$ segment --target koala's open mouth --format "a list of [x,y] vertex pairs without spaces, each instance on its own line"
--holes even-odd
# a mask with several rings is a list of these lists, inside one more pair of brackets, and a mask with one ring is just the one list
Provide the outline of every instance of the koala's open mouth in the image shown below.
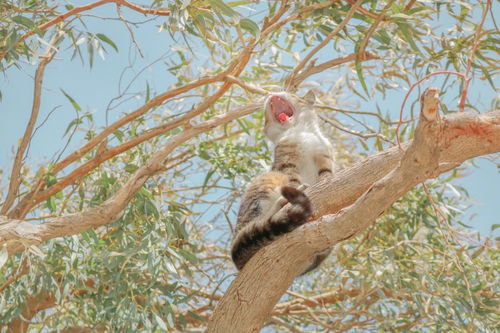
[[295,112],[294,106],[285,98],[281,96],[277,95],[273,95],[269,97],[268,102],[267,103],[275,119],[281,124],[288,122]]

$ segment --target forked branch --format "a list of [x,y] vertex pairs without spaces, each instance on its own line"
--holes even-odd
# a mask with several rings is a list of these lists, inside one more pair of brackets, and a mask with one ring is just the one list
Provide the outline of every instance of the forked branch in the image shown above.
[[[260,41],[252,37],[247,45],[242,49],[225,70],[215,75],[202,78],[178,88],[166,92],[155,97],[139,108],[107,127],[83,146],[52,167],[51,172],[56,174],[100,144],[109,135],[119,128],[143,115],[152,108],[160,105],[169,99],[197,87],[215,82],[222,81],[223,83],[212,96],[208,96],[192,110],[169,123],[165,127],[172,128],[181,125],[198,115],[217,102],[232,85],[235,81],[227,78],[228,76],[235,79],[240,75],[251,58],[253,51]],[[80,177],[91,171],[107,159],[111,158],[113,153],[118,153],[131,148],[141,142],[136,138],[121,146],[110,150],[101,158],[92,160],[76,169],[57,183],[45,190],[45,177],[40,177],[39,181],[32,188],[20,201],[14,208],[1,212],[13,219],[22,219],[32,208],[76,181]],[[280,27],[279,21],[288,8],[285,0],[279,10],[266,20],[277,23],[270,26],[265,23],[261,29],[261,37],[270,34]],[[122,4],[126,1],[120,0],[110,0],[107,2],[116,2]],[[100,1],[99,4],[108,3],[105,1]],[[161,134],[159,129],[155,134]],[[314,10],[313,6],[309,10]],[[294,16],[295,20],[299,16]]]
[[331,179],[325,179],[309,188],[306,192],[313,203],[315,223],[309,223],[264,248],[251,259],[233,282],[216,308],[209,324],[207,332],[222,332],[234,330],[237,322],[239,332],[257,332],[270,315],[274,306],[293,280],[309,263],[310,258],[316,253],[354,236],[372,224],[381,213],[413,187],[426,179],[434,177],[470,158],[500,151],[500,111],[479,115],[461,113],[445,117],[439,117],[437,89],[427,89],[422,98],[422,109],[414,140],[402,146],[402,150],[396,147],[370,157],[352,167],[337,174]]
[[57,237],[75,235],[88,229],[113,222],[120,217],[125,207],[144,184],[149,177],[164,170],[169,154],[181,144],[198,135],[237,118],[250,114],[260,108],[261,104],[256,103],[212,118],[198,125],[193,126],[174,136],[155,153],[151,156],[147,163],[138,169],[122,187],[109,199],[100,205],[89,209],[83,212],[50,219],[40,224],[32,224],[24,221],[9,219],[0,215],[0,248],[5,246],[10,254],[21,252],[29,245],[39,245],[46,241]]

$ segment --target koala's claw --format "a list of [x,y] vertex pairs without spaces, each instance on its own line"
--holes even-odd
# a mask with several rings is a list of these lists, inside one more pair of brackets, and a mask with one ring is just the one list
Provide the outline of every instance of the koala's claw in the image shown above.
[[310,185],[306,183],[303,183],[297,187],[297,189],[303,192],[304,191],[309,187],[310,187]]
[[279,207],[281,207],[285,206],[288,202],[288,201],[285,197],[281,196],[280,196],[276,203]]

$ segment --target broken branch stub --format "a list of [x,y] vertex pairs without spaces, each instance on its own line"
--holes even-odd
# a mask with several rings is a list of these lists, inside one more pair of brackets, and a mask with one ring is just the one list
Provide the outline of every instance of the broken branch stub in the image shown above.
[[375,183],[352,205],[335,214],[322,216],[316,223],[309,223],[286,235],[260,250],[256,255],[252,257],[230,286],[214,311],[206,332],[257,332],[269,317],[274,306],[296,276],[311,259],[312,255],[327,248],[360,232],[372,224],[381,213],[413,187],[424,180],[439,167],[439,151],[440,123],[436,117],[439,101],[437,88],[428,88],[422,98],[422,111],[419,123],[415,131],[415,138],[409,145],[397,167]]

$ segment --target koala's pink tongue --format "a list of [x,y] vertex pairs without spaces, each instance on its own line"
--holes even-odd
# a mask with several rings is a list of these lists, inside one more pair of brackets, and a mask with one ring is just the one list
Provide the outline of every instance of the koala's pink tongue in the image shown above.
[[286,113],[282,112],[284,113],[280,113],[278,117],[279,117],[280,122],[284,123],[284,122],[288,121],[289,116]]
[[283,123],[289,122],[294,113],[293,107],[287,99],[278,95],[270,96],[270,106],[275,118],[278,122]]

